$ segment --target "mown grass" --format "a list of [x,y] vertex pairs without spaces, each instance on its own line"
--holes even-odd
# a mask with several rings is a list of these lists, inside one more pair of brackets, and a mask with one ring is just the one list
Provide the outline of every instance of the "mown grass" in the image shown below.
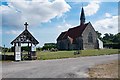
[[106,55],[115,54],[119,54],[118,51],[118,49],[106,49],[100,50],[94,49],[96,50],[83,50],[79,51],[81,52],[81,54],[75,55],[74,54],[75,51],[64,51],[50,52],[46,52],[40,51],[42,52],[37,52],[37,54],[38,60],[42,60],[55,59],[68,58],[72,58],[84,56],[93,56]]
[[[116,54],[120,54],[120,52],[118,52],[118,49],[103,49],[101,50],[95,49],[91,50],[82,50],[81,49],[80,54],[74,55],[74,52],[76,51],[59,51],[55,52],[45,51],[37,51],[37,59],[40,60],[56,59],[67,58],[71,58],[80,57],[85,56],[83,57],[88,56],[94,56],[105,55]],[[8,55],[14,55],[14,53],[12,52],[8,52],[4,54]],[[27,52],[26,53],[27,55]]]

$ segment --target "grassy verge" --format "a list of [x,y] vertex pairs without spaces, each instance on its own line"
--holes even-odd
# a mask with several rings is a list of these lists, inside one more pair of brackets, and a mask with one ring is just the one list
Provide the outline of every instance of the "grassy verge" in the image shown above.
[[[81,54],[75,55],[74,54],[75,51],[59,51],[55,52],[45,51],[37,51],[37,56],[38,60],[42,60],[55,59],[68,58],[72,58],[84,56],[93,56],[106,55],[115,54],[119,54],[118,51],[118,49],[107,49],[99,50],[95,49],[93,50],[81,50]],[[14,55],[14,53],[12,52],[8,52],[4,54],[8,55]],[[24,53],[27,54],[27,53],[28,52]]]
[[75,55],[74,54],[75,51],[64,51],[50,52],[42,52],[44,51],[40,52],[37,52],[38,61],[39,60],[44,60],[51,59],[55,59],[68,58],[72,58],[84,56],[93,56],[106,55],[114,54],[118,54],[118,49],[107,49],[99,50],[95,49],[97,50],[81,50],[81,54]]

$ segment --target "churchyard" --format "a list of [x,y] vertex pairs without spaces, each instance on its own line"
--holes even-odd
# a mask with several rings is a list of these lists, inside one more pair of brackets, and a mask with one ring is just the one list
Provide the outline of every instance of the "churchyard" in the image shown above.
[[92,50],[83,50],[79,51],[80,53],[81,54],[76,54],[76,55],[73,53],[77,51],[64,51],[50,52],[37,52],[37,56],[39,60],[44,60],[51,59],[55,59],[68,58],[82,57],[89,56],[94,56],[107,55],[114,54],[118,54],[118,49],[105,49],[101,50],[96,49]]
[[[81,54],[76,54],[76,55],[73,53],[78,52],[74,50],[70,51],[54,51],[56,52],[50,51],[37,51],[36,54],[37,56],[37,60],[43,60],[56,59],[69,58],[82,57],[89,56],[93,56],[108,55],[115,54],[119,54],[118,49],[100,49],[102,50],[95,49],[91,49],[93,50],[83,50],[79,51],[80,53]],[[13,57],[14,53],[15,52],[6,52],[5,55],[12,55]],[[26,52],[23,53],[24,55],[28,53]],[[3,53],[2,54],[3,56]]]

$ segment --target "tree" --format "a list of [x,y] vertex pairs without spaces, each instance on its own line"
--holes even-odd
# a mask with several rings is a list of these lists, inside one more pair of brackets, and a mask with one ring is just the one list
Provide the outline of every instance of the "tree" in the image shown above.
[[116,43],[120,43],[120,33],[119,33],[115,35],[113,39],[113,42]]
[[39,47],[35,49],[37,49],[37,51],[41,51],[42,49],[43,48]]
[[44,50],[48,50],[49,48],[49,50],[53,48],[57,48],[57,47],[56,43],[45,43],[42,49]]
[[104,46],[104,47],[115,48],[116,49],[120,49],[120,45],[119,47],[120,43],[120,33],[114,35],[110,33],[109,34],[107,33],[103,35],[105,36],[103,38]]
[[96,31],[98,38],[102,40],[101,34],[102,35],[100,32]]
[[105,33],[103,38],[103,42],[106,43],[113,43],[113,41],[114,35],[110,33]]

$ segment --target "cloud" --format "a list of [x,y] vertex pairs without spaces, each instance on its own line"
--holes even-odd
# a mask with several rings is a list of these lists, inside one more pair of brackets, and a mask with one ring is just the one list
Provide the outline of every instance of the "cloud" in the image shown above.
[[90,16],[95,14],[95,12],[96,14],[100,7],[100,1],[98,0],[94,0],[96,1],[91,1],[88,5],[84,7],[85,13],[86,16]]
[[5,34],[9,34],[16,35],[20,34],[21,31],[15,30],[9,30],[11,31],[6,31]]
[[18,28],[21,26],[21,22],[23,25],[23,22],[22,15],[9,7],[4,5],[0,6],[2,10],[1,9],[2,12],[0,12],[1,13],[2,13],[2,27],[3,26],[7,27],[10,26]]
[[61,32],[59,33],[66,31],[70,28],[75,27],[70,24],[66,23],[65,23],[62,25],[57,26],[58,32]]
[[63,0],[56,0],[51,2],[47,0],[41,1],[43,2],[39,1],[39,2],[35,0],[27,1],[23,0],[19,1],[13,1],[15,0],[11,1],[7,4],[9,5],[7,6],[4,5],[0,6],[2,9],[2,16],[3,22],[2,20],[3,26],[21,27],[22,24],[23,26],[23,24],[26,20],[29,24],[30,23],[31,26],[36,26],[40,24],[41,23],[50,22],[51,19],[62,16],[65,12],[69,11],[71,7]]
[[93,24],[94,28],[98,31],[103,34],[107,33],[111,33],[114,34],[118,33],[118,16],[112,16],[111,14],[111,17],[106,16],[105,18],[97,21]]
[[112,15],[108,13],[105,13],[105,16],[108,17],[112,17]]

